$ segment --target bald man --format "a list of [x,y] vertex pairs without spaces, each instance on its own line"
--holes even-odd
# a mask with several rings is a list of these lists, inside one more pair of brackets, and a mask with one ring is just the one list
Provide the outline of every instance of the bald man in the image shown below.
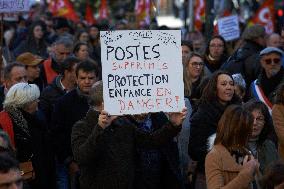
[[281,48],[281,37],[280,35],[276,33],[274,33],[270,34],[267,38],[266,43],[267,47],[272,47]]

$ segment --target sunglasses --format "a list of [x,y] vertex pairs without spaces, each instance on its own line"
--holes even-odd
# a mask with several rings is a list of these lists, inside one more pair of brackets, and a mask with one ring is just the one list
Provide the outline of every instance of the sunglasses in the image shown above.
[[273,64],[272,63],[272,62],[276,64],[279,64],[280,62],[280,58],[274,58],[272,59],[266,59],[264,60],[267,65]]

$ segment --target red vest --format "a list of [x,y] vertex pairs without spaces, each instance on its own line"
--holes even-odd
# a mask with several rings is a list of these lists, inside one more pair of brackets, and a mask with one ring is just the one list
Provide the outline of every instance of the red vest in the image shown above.
[[58,73],[53,70],[51,66],[52,60],[53,59],[49,58],[43,62],[44,69],[46,77],[46,79],[48,84],[51,84],[54,79],[58,74]]
[[7,112],[3,111],[1,111],[0,114],[0,126],[3,130],[4,131],[7,133],[10,139],[12,146],[15,147],[14,133],[13,128],[13,124],[9,114]]

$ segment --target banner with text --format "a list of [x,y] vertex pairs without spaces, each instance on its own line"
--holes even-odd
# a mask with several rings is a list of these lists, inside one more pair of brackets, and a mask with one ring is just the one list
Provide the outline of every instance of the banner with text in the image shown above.
[[231,15],[233,16],[229,16],[218,19],[218,27],[219,35],[220,35],[227,41],[229,41],[237,39],[240,37],[240,31],[238,17],[237,15]]
[[101,39],[101,48],[102,76],[104,88],[104,109],[112,115],[135,114],[164,111],[165,112],[176,112],[181,111],[184,106],[184,98],[183,75],[181,48],[181,32],[176,30],[129,30],[121,31],[103,31],[100,33]]
[[10,13],[21,12],[25,12],[29,11],[29,0],[0,0],[0,13]]

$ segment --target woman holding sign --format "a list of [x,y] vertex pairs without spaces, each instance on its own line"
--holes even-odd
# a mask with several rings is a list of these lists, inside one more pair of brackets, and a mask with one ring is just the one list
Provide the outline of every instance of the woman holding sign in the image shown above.
[[110,189],[141,188],[170,188],[181,188],[181,182],[180,171],[178,168],[178,153],[176,144],[172,138],[177,135],[181,128],[181,124],[187,112],[186,107],[182,112],[169,114],[169,120],[164,113],[158,113],[130,116],[131,115],[121,116],[110,116],[107,112],[103,110],[103,88],[102,83],[97,83],[92,89],[90,93],[90,101],[91,107],[86,116],[82,121],[77,122],[73,128],[71,138],[72,148],[75,160],[78,162],[81,170],[80,185],[81,189],[92,189],[105,188]]

